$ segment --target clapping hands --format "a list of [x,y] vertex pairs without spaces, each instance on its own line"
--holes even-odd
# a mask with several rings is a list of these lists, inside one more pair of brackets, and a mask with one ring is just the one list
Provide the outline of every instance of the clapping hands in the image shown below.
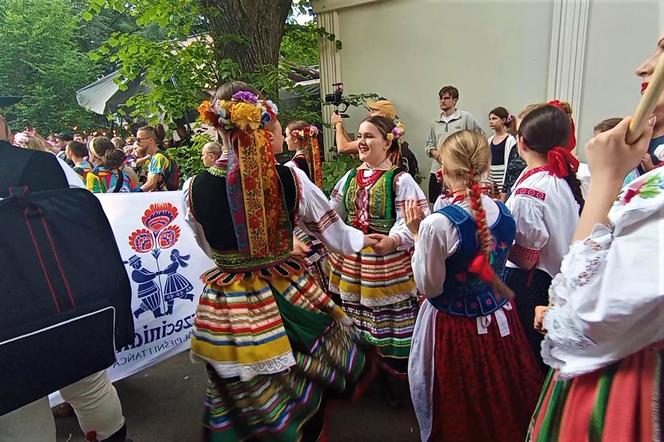
[[422,220],[425,217],[424,212],[416,200],[406,200],[404,208],[404,217],[405,223],[411,233],[416,240],[417,238],[420,224]]

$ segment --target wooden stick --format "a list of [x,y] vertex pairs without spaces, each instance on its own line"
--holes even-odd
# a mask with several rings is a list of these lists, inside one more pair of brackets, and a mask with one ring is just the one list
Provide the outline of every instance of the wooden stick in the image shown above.
[[661,96],[664,91],[664,55],[660,55],[658,63],[643,95],[637,107],[628,129],[626,136],[626,142],[631,145],[641,136],[647,122],[652,114],[655,107]]

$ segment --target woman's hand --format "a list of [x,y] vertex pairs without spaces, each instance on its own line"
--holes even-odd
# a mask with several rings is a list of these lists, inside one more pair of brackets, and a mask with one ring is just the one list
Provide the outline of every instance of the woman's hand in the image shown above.
[[644,172],[648,172],[652,170],[656,167],[653,162],[652,159],[651,155],[647,152],[646,152],[643,157],[640,166],[646,171]]
[[413,200],[405,200],[404,212],[403,210],[405,223],[411,233],[416,240],[417,238],[420,224],[422,220],[425,216],[423,210],[419,206],[417,201]]
[[634,144],[629,145],[625,140],[631,117],[624,118],[617,126],[610,130],[599,134],[591,139],[585,146],[585,152],[591,173],[591,181],[599,179],[617,179],[621,182],[626,175],[640,164],[648,148],[651,139],[656,117],[652,116],[646,125],[642,134]]
[[301,258],[305,258],[311,250],[307,245],[303,243],[295,236],[293,236],[293,248],[290,254],[292,257]]
[[598,134],[586,144],[585,151],[591,174],[590,184],[585,204],[572,241],[582,240],[589,236],[596,224],[608,224],[608,213],[622,186],[623,179],[630,171],[638,166],[647,150],[652,136],[656,117],[652,116],[646,125],[642,134],[634,144],[630,145],[626,143],[625,138],[631,117],[625,118],[614,128],[606,132]]
[[334,128],[336,128],[336,125],[339,124],[343,124],[343,120],[339,113],[337,112],[333,112],[331,116],[331,123]]
[[536,330],[543,334],[546,334],[546,331],[543,326],[543,321],[546,314],[549,310],[549,306],[536,306],[535,309],[534,325],[535,330]]
[[379,241],[370,235],[364,235],[364,247],[372,247],[378,243],[378,242]]
[[397,241],[392,237],[377,233],[373,233],[368,235],[368,236],[377,242],[371,246],[376,254],[383,256],[396,250],[397,245]]

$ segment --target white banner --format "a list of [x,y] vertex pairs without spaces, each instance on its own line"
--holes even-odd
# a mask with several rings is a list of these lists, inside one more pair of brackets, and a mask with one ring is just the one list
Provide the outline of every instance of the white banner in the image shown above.
[[[111,381],[120,380],[188,349],[195,310],[203,285],[199,278],[202,273],[214,267],[213,261],[198,247],[192,231],[184,219],[182,191],[166,192],[97,194],[110,223],[132,287],[132,309],[134,316],[135,334],[133,344],[122,348],[116,355],[116,362],[107,370]],[[58,394],[51,396],[52,404],[62,402]]]

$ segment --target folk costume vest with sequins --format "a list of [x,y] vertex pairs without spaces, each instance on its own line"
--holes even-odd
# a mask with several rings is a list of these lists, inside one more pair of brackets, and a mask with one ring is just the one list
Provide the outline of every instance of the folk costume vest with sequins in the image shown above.
[[351,171],[343,190],[345,211],[347,215],[346,223],[366,233],[375,233],[388,234],[396,220],[394,182],[395,178],[401,171],[393,165],[390,169],[373,171],[369,177],[364,177],[362,171],[358,174],[357,168]]
[[[468,272],[468,268],[480,249],[480,243],[475,220],[471,217],[469,213],[458,205],[453,204],[436,211],[448,218],[454,225],[459,236],[459,244],[455,253],[447,259],[445,264],[447,274],[442,295],[428,300],[439,310],[452,315],[471,317],[486,316],[497,310],[507,303],[506,299],[497,300],[493,292],[491,286],[474,275]],[[493,239],[493,244],[489,262],[497,275],[502,274],[516,231],[516,224],[508,209],[502,202],[496,201],[500,211],[498,218],[490,228]]]

